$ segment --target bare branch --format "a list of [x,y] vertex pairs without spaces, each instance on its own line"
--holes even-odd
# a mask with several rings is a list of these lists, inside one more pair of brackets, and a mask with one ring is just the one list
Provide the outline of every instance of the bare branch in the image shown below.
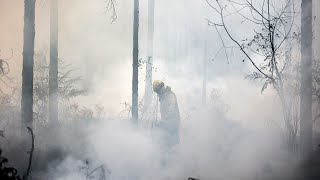
[[217,32],[222,43],[225,51],[226,59],[227,57],[227,61],[229,64],[229,58],[227,53],[225,44],[221,36],[221,35],[216,26],[215,25],[216,32]]
[[269,76],[260,69],[255,63],[249,55],[245,50],[243,46],[236,40],[234,38],[230,33],[224,21],[223,13],[223,9],[220,3],[218,2],[220,1],[216,1],[220,9],[220,15],[223,26],[224,29],[227,34],[232,41],[237,44],[240,49],[244,54],[250,61],[253,66],[262,74],[266,77],[272,79],[273,79],[273,78]]

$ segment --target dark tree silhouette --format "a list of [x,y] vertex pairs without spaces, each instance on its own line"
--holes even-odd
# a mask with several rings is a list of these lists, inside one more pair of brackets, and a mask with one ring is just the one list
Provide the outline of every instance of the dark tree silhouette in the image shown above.
[[2,156],[2,151],[0,148],[0,179],[3,180],[22,180],[22,179],[18,174],[18,172],[16,168],[12,167],[6,167],[7,162],[8,164],[8,159]]
[[138,78],[139,58],[139,13],[139,0],[134,0],[134,12],[133,31],[133,66],[132,85],[132,120],[135,122],[139,121],[138,120]]
[[312,33],[313,35],[312,28],[312,0],[302,0],[301,7],[301,84],[300,93],[301,91],[300,98],[300,136],[301,152],[302,158],[306,158],[311,153],[312,149],[312,123],[313,125],[312,116],[312,60],[313,56],[312,45]]
[[21,103],[22,125],[22,129],[25,129],[27,127],[32,127],[33,117],[33,77],[34,55],[34,48],[35,26],[35,0],[24,0],[24,34],[23,55],[23,59],[22,82],[22,98]]

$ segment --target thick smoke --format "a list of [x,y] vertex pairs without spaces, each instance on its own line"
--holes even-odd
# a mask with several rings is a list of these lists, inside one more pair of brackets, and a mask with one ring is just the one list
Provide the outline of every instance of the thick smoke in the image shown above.
[[[167,179],[186,179],[190,176],[202,179],[210,179],[214,178],[221,179],[251,179],[252,177],[281,178],[283,171],[288,171],[292,170],[286,163],[290,157],[282,143],[278,137],[282,135],[275,129],[267,131],[265,129],[253,130],[246,127],[241,124],[228,119],[224,116],[220,110],[214,107],[208,111],[200,110],[190,114],[189,118],[183,119],[181,134],[181,143],[170,152],[164,152],[157,140],[158,135],[153,132],[144,130],[135,126],[124,120],[103,120],[92,123],[88,126],[80,125],[76,128],[80,128],[84,135],[75,139],[59,142],[65,146],[71,147],[66,156],[60,163],[53,163],[49,169],[50,178],[55,179],[85,179],[87,171],[91,171],[102,164],[108,178],[121,180],[130,179],[152,179],[156,180]],[[95,177],[99,176],[99,171],[97,171]]]
[[[79,68],[76,75],[82,76],[89,91],[86,96],[77,97],[74,101],[84,106],[92,107],[97,104],[104,106],[104,116],[95,120],[79,119],[49,135],[48,144],[53,141],[55,146],[37,145],[35,153],[52,149],[59,149],[61,159],[50,162],[47,168],[40,173],[35,172],[34,177],[44,174],[48,179],[69,180],[84,180],[92,178],[98,179],[103,173],[109,180],[153,180],[198,178],[202,180],[219,179],[290,179],[294,174],[295,160],[285,148],[281,109],[275,92],[271,88],[260,94],[261,84],[249,82],[243,77],[253,71],[249,64],[238,59],[240,55],[235,52],[227,51],[230,56],[227,60],[223,51],[216,55],[221,47],[219,37],[213,27],[207,26],[206,18],[214,18],[205,1],[180,0],[170,1],[156,1],[154,73],[154,78],[163,80],[177,95],[181,116],[181,142],[171,152],[165,152],[158,140],[160,135],[151,130],[131,123],[126,116],[120,116],[120,112],[124,110],[123,103],[130,102],[131,98],[133,1],[118,0],[116,6],[118,19],[111,24],[109,18],[110,12],[104,12],[106,4],[103,0],[88,1],[84,0],[59,1],[59,57]],[[11,75],[20,83],[22,38],[23,22],[22,24],[23,2],[7,0],[0,5],[0,19],[6,28],[0,30],[1,49],[12,47],[14,51],[14,58],[9,61],[12,70]],[[37,1],[36,38],[36,50],[48,50],[49,38],[49,0]],[[140,0],[140,59],[146,60],[147,30],[147,0]],[[208,44],[208,59],[213,59],[208,62],[208,103],[206,108],[201,106],[203,48]],[[145,67],[141,65],[139,77],[139,98],[143,98]],[[244,32],[247,27],[239,25],[235,18],[229,27]],[[4,13],[10,13],[11,19],[6,19]],[[10,134],[14,134],[14,127],[10,127]],[[9,143],[1,139],[1,144]],[[177,42],[172,39],[178,35]]]

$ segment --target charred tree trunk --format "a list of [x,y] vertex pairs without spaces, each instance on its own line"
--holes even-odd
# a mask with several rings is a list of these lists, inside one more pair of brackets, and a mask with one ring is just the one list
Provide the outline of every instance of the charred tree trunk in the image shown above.
[[22,125],[21,127],[23,132],[28,127],[32,128],[33,124],[33,78],[34,56],[34,49],[35,27],[35,0],[24,0],[24,34],[23,55],[23,59],[22,82],[22,96],[21,105]]
[[132,119],[136,124],[138,120],[138,75],[139,57],[139,47],[138,49],[139,42],[138,44],[139,37],[138,39],[139,31],[139,0],[134,0],[134,13],[133,32],[133,67],[132,86]]
[[49,82],[49,121],[51,125],[56,124],[58,120],[58,4],[57,0],[51,0],[50,21],[50,51]]
[[312,149],[312,56],[312,0],[302,0],[301,7],[301,87],[300,92],[301,90],[300,103],[300,143],[301,157],[306,158],[311,153]]
[[147,51],[148,55],[148,60],[146,65],[145,92],[145,98],[144,96],[145,101],[144,104],[145,108],[148,108],[150,105],[152,101],[152,78],[153,58],[153,54],[154,34],[154,14],[155,4],[154,0],[149,0],[148,15],[148,47]]

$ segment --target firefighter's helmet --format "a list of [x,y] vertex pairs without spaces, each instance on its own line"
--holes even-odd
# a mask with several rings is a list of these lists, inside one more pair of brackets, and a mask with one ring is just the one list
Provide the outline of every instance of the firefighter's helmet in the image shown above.
[[158,93],[164,86],[164,83],[163,82],[159,80],[155,80],[153,83],[153,88],[154,92]]

